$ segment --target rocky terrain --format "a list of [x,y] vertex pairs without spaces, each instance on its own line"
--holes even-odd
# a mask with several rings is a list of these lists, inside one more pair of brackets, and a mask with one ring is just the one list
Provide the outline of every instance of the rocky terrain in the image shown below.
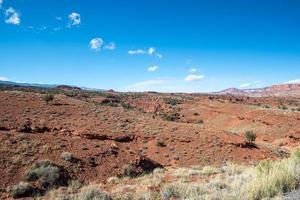
[[[300,139],[300,106],[299,85],[274,86],[261,90],[259,95],[242,95],[248,92],[239,92],[237,97],[235,90],[225,91],[219,94],[181,94],[139,93],[97,92],[83,90],[77,87],[61,86],[50,88],[44,88],[25,86],[7,86],[1,86],[0,97],[0,169],[1,173],[0,186],[0,199],[9,199],[16,197],[31,196],[32,192],[44,196],[49,188],[64,186],[75,180],[83,184],[107,184],[110,177],[136,176],[152,171],[156,168],[178,168],[196,166],[200,167],[209,166],[223,166],[229,162],[255,166],[260,160],[270,159],[274,160],[288,157],[290,151],[299,145]],[[11,191],[13,186],[22,182],[29,182],[31,189],[22,195],[13,195]],[[60,173],[48,183],[36,170],[55,169]],[[250,131],[256,135],[256,139],[254,143],[246,139],[245,133]]]

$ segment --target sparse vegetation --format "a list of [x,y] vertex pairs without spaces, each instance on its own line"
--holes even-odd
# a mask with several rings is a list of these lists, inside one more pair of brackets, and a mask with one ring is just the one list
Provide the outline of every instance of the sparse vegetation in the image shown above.
[[102,191],[100,189],[98,186],[96,186],[90,185],[92,186],[87,186],[81,189],[80,192],[77,196],[75,196],[74,200],[112,200],[112,199],[109,195]]
[[163,114],[162,117],[164,120],[169,121],[178,121],[180,119],[179,114],[175,113],[170,113],[172,114]]
[[67,185],[68,178],[65,171],[64,172],[63,168],[48,160],[42,160],[36,162],[27,173],[25,177],[27,181],[39,181],[44,189],[48,189],[54,187]]
[[130,110],[134,108],[128,103],[121,103],[121,106],[125,109]]
[[246,131],[244,135],[247,141],[251,143],[254,143],[256,139],[257,136],[256,135],[253,131]]
[[135,170],[134,166],[130,165],[132,164],[126,164],[128,165],[124,165],[122,168],[123,174],[122,172],[123,176],[131,177],[132,178],[137,176],[137,174]]
[[43,96],[43,99],[46,103],[48,106],[49,102],[50,102],[54,100],[54,95],[49,93],[47,93],[47,94]]
[[175,106],[182,103],[182,100],[177,98],[164,98],[164,102],[167,104],[174,106]]
[[74,155],[72,153],[68,152],[63,152],[61,155],[61,159],[62,159],[69,162],[74,163],[78,161],[78,159],[74,157]]
[[204,122],[205,121],[201,119],[197,121],[197,124],[203,124]]
[[165,147],[166,146],[164,142],[160,141],[157,141],[156,144],[156,146],[161,147]]
[[284,110],[288,110],[288,107],[284,105],[280,106],[278,106],[278,108]]
[[24,182],[20,182],[19,184],[15,185],[10,189],[10,193],[13,198],[21,198],[31,196],[33,195],[34,189],[32,185],[28,183]]

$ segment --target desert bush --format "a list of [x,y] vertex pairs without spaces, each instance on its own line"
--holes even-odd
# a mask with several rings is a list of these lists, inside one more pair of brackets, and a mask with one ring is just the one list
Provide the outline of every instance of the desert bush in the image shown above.
[[130,110],[134,108],[128,103],[121,103],[121,106],[125,109]]
[[244,135],[248,142],[249,141],[250,143],[254,143],[256,139],[256,134],[252,131],[246,131]]
[[13,198],[19,198],[28,197],[33,195],[34,189],[32,185],[28,183],[24,182],[20,182],[19,184],[12,186],[11,190],[10,188],[10,193]]
[[204,122],[205,121],[201,119],[197,121],[197,124],[203,124]]
[[63,152],[61,155],[61,159],[63,159],[64,160],[72,163],[76,163],[78,160],[72,153],[68,152]]
[[178,121],[180,118],[178,113],[173,113],[171,114],[163,114],[162,118],[167,121]]
[[25,177],[27,181],[39,181],[41,184],[43,188],[47,189],[58,186],[62,186],[67,185],[68,177],[66,171],[61,167],[57,165],[51,161],[45,160],[41,160],[43,161],[37,161],[31,168],[27,173]]
[[161,141],[157,141],[156,144],[156,146],[161,147],[166,147],[165,143]]
[[137,176],[136,170],[134,166],[130,164],[127,164],[122,167],[122,172],[123,176],[131,177],[132,178]]
[[102,191],[101,191],[99,187],[92,185],[91,186],[87,186],[81,189],[79,194],[73,199],[76,200],[112,200],[112,199],[109,195]]
[[54,100],[54,95],[53,94],[49,94],[49,93],[45,95],[44,94],[43,99],[47,104],[48,106],[49,102],[50,102]]
[[182,100],[181,99],[173,98],[164,98],[164,102],[167,104],[174,106],[176,106],[178,104],[182,103]]

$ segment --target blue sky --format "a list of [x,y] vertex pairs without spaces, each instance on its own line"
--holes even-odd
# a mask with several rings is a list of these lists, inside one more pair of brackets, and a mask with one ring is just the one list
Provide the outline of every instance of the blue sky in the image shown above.
[[261,87],[284,82],[300,82],[300,1],[294,0],[168,0],[88,0],[0,0],[1,7],[0,14],[0,80],[7,80],[32,83],[43,83],[66,84],[123,91],[142,91],[151,90],[167,92],[205,92],[216,91],[230,87],[246,88]]

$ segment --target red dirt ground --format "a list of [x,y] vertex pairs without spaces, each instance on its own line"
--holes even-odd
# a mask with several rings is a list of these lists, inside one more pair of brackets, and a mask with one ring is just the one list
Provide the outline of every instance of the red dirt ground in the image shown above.
[[[179,94],[139,93],[87,93],[76,90],[76,95],[71,95],[72,91],[63,91],[55,96],[55,100],[47,105],[43,98],[42,92],[37,89],[28,91],[21,88],[15,88],[0,92],[0,171],[0,196],[3,200],[7,195],[6,188],[23,180],[25,173],[35,161],[49,159],[64,167],[74,179],[78,179],[84,182],[105,183],[108,177],[122,175],[122,168],[129,163],[134,163],[143,158],[148,158],[164,166],[221,165],[229,161],[248,164],[254,164],[260,160],[268,158],[275,159],[286,155],[285,152],[299,144],[300,138],[300,114],[297,110],[300,106],[300,99],[295,97],[278,98],[273,97],[257,98],[225,96]],[[249,130],[254,131],[257,135],[256,147],[249,146],[242,135]],[[62,152],[69,152],[79,159],[79,163],[70,163],[61,159]],[[166,103],[166,99],[179,99],[180,103],[172,106]],[[163,118],[167,114],[177,115],[176,121],[168,121]],[[287,105],[287,110],[277,107]]]

